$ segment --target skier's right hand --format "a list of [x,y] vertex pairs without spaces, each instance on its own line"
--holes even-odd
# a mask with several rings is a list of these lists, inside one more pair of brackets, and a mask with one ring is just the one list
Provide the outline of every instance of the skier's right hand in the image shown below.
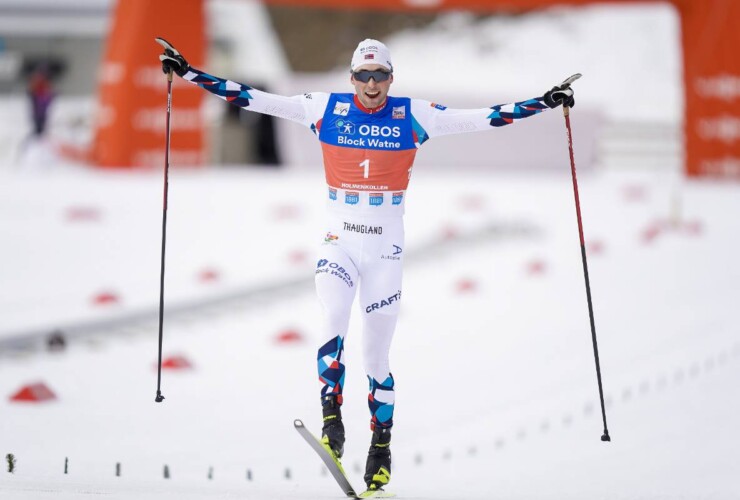
[[187,73],[190,67],[185,58],[168,42],[162,38],[155,38],[155,41],[161,45],[164,49],[164,54],[160,54],[159,58],[162,64],[162,69],[164,73],[174,72],[181,77]]

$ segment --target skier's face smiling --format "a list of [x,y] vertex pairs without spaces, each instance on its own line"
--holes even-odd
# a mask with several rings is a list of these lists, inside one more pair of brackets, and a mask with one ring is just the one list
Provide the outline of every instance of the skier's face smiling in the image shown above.
[[[351,81],[355,88],[356,93],[361,103],[367,108],[372,109],[381,106],[385,101],[389,91],[390,86],[393,81],[392,75],[386,80],[378,83],[374,78],[370,78],[367,83],[359,81],[352,73]],[[354,70],[357,71],[365,70],[370,71],[389,71],[381,65],[364,65]]]

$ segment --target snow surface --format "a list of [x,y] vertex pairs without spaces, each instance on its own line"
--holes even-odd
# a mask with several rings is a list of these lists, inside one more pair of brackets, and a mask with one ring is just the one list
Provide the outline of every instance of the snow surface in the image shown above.
[[[601,443],[601,423],[570,176],[448,175],[415,169],[408,201],[404,302],[391,357],[397,388],[393,489],[402,498],[739,498],[736,460],[740,340],[737,314],[740,189],[736,184],[689,182],[663,175],[589,174],[579,180],[599,344],[612,443]],[[292,418],[302,418],[315,432],[321,426],[314,356],[319,340],[319,306],[309,290],[217,304],[196,314],[176,316],[165,322],[164,354],[187,356],[194,369],[163,372],[164,403],[156,404],[157,317],[71,341],[64,353],[2,349],[0,360],[0,453],[17,456],[17,472],[0,474],[0,497],[13,499],[72,498],[341,498],[341,492],[292,428]],[[50,172],[5,176],[0,183],[1,270],[3,331],[132,312],[143,306],[157,307],[162,176],[148,173],[103,173],[61,167]],[[168,307],[186,300],[203,300],[231,289],[312,276],[315,249],[322,237],[322,176],[253,169],[171,173],[166,294]],[[369,436],[357,317],[349,335],[345,419],[349,430],[345,463],[358,486]],[[9,398],[22,384],[43,381],[59,396],[53,403],[11,403]],[[95,306],[91,298],[102,289],[116,291],[121,303]],[[304,340],[291,344],[277,342],[279,333],[297,330]],[[217,270],[220,279],[204,283],[198,278],[203,269]],[[161,478],[164,464],[170,466],[171,480]],[[122,465],[122,477],[114,477],[115,463]],[[69,474],[63,475],[64,457],[69,457]]]

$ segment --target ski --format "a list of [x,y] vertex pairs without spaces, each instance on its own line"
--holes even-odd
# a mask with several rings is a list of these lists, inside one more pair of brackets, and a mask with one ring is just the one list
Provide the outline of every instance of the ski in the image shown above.
[[392,498],[396,496],[395,494],[381,489],[377,490],[367,490],[359,495],[358,498],[364,499],[367,498]]
[[351,485],[347,476],[338,458],[329,450],[323,446],[318,438],[317,438],[308,430],[299,418],[294,421],[294,427],[304,439],[319,456],[344,493],[347,497],[356,499],[375,498],[394,498],[396,495],[382,489],[374,490],[367,490],[359,494],[357,494]]
[[334,454],[325,448],[321,443],[304,425],[300,419],[294,420],[294,426],[297,431],[320,457],[346,496],[352,498],[360,498],[351,485],[341,464]]

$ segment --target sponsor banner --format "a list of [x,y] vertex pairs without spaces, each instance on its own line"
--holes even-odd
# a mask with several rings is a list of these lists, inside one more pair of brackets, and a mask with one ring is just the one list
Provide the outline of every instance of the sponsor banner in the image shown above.
[[[205,57],[204,9],[202,0],[184,0],[177,2],[177,8],[173,10],[171,2],[153,2],[149,0],[128,0],[116,2],[112,15],[112,28],[107,37],[98,85],[98,99],[93,141],[89,156],[93,163],[102,168],[114,167],[163,166],[166,140],[167,80],[156,57],[163,49],[153,41],[156,36],[164,36],[182,52],[193,66],[203,66]],[[205,92],[174,75],[173,82],[173,111],[171,117],[170,164],[174,166],[203,165],[206,156],[205,149],[202,107]]]
[[684,50],[684,71],[686,98],[686,116],[684,122],[686,143],[685,170],[688,176],[708,176],[740,179],[740,59],[735,48],[740,47],[740,31],[736,22],[740,15],[740,1],[708,0],[704,2],[676,2],[682,18],[682,34]]

